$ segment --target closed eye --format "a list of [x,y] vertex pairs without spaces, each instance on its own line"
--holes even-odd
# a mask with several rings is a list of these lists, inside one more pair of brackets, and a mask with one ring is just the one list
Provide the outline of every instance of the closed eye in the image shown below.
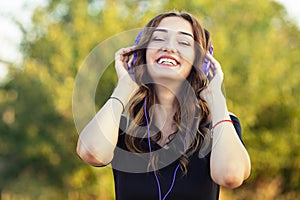
[[166,40],[162,37],[154,37],[153,36],[152,41],[164,41]]
[[185,40],[182,40],[178,42],[180,45],[189,46],[191,46],[191,43],[190,42]]

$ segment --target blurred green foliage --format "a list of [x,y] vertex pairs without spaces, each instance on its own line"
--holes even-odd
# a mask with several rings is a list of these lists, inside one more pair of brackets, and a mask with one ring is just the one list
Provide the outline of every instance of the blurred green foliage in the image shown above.
[[[78,134],[75,128],[72,113],[72,95],[75,77],[83,61],[95,46],[110,37],[126,30],[143,27],[147,21],[159,13],[174,9],[187,11],[197,16],[200,21],[212,34],[214,47],[214,54],[223,66],[228,106],[231,111],[238,115],[242,123],[244,141],[252,159],[252,174],[242,187],[235,190],[222,190],[221,199],[295,199],[300,196],[300,110],[299,106],[300,82],[298,69],[300,62],[300,31],[291,20],[287,18],[286,12],[282,6],[272,1],[254,1],[175,0],[171,1],[165,0],[88,0],[49,0],[48,6],[36,8],[32,19],[34,26],[30,29],[25,29],[23,42],[20,47],[25,58],[21,66],[12,64],[6,81],[0,85],[0,112],[1,116],[0,131],[0,190],[2,199],[114,199],[113,182],[110,167],[94,168],[82,162],[77,156],[75,151]],[[97,90],[95,105],[98,109],[111,93],[117,81],[112,63],[102,77]]]

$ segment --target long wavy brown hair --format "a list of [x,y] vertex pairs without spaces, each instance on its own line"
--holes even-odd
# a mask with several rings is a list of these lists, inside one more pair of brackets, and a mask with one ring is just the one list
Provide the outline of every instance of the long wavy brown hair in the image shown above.
[[[132,121],[126,131],[125,142],[128,149],[133,152],[142,153],[149,152],[149,147],[147,141],[148,133],[146,128],[147,124],[146,115],[147,115],[149,124],[153,124],[153,118],[154,114],[149,108],[158,102],[154,85],[147,71],[146,62],[146,52],[148,44],[155,29],[164,18],[169,17],[181,17],[190,23],[192,27],[195,43],[195,58],[192,69],[190,73],[182,85],[181,91],[177,96],[177,110],[173,118],[178,130],[175,137],[180,142],[172,146],[175,150],[180,151],[179,162],[183,173],[187,174],[189,158],[192,154],[199,150],[206,134],[209,134],[207,127],[210,122],[210,112],[206,102],[200,97],[200,93],[207,85],[207,78],[201,70],[205,56],[205,52],[209,50],[210,38],[208,31],[203,28],[195,17],[188,13],[173,11],[165,13],[159,15],[150,20],[143,30],[142,34],[137,46],[136,59],[135,63],[133,64],[134,74],[136,81],[140,86],[138,91],[132,97],[127,107],[127,118]],[[159,161],[159,155],[156,154],[150,157],[149,167],[150,166],[156,169]],[[161,137],[161,131],[155,133],[150,135],[151,145],[154,145]],[[146,103],[146,114],[144,111],[144,103]]]

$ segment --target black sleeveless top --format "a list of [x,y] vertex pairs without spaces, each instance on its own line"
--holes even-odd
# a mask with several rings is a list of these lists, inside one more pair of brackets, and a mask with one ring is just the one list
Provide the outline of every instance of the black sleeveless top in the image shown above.
[[[159,192],[154,173],[141,170],[142,168],[147,169],[148,164],[148,160],[137,155],[132,155],[132,153],[128,153],[125,143],[125,133],[120,130],[117,146],[112,163],[115,186],[115,194],[117,200],[159,200]],[[217,200],[219,197],[219,185],[213,182],[210,175],[210,153],[202,156],[196,151],[189,159],[188,170],[187,174],[184,176],[180,168],[179,168],[176,174],[176,177],[173,188],[165,200],[180,200],[184,199],[193,200]],[[161,200],[168,191],[172,183],[175,169],[178,165],[178,160],[175,161],[158,170],[158,174],[157,175],[160,183],[161,193]],[[230,115],[231,119],[233,120],[236,131],[241,139],[241,129],[239,121],[237,117]],[[160,147],[158,144],[156,149]]]

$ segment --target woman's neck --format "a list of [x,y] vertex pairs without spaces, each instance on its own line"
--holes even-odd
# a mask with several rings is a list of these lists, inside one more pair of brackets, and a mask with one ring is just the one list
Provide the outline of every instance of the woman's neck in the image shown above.
[[174,113],[175,115],[176,109],[176,93],[173,91],[172,91],[165,87],[159,86],[155,86],[155,90],[157,101],[158,106],[159,108],[158,112],[162,112],[164,113],[160,113],[173,118]]
[[157,104],[152,108],[154,112],[154,122],[157,127],[158,127],[162,134],[162,138],[157,142],[162,146],[164,146],[169,136],[177,130],[177,128],[174,122],[174,116],[176,112],[177,108],[176,94],[168,89],[168,88],[156,86],[155,88],[157,100]]

